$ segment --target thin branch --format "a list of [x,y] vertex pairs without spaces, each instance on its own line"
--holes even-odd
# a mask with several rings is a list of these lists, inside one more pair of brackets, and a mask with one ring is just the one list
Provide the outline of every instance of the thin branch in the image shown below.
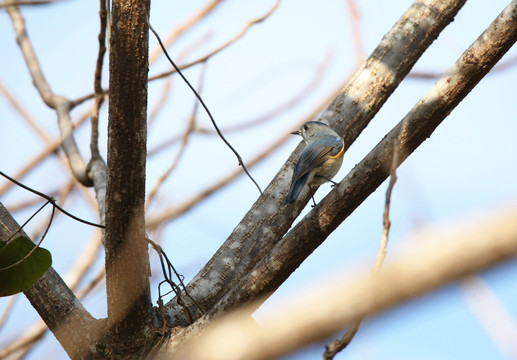
[[362,63],[365,57],[364,52],[362,39],[360,27],[360,16],[358,8],[355,0],[346,0],[347,7],[348,7],[351,25],[351,29],[352,37],[355,49],[356,60],[358,64]]
[[12,107],[29,126],[48,146],[52,142],[52,138],[47,134],[47,132],[38,125],[33,116],[28,113],[21,103],[0,80],[0,91],[4,96],[8,102]]
[[333,340],[329,344],[325,346],[325,350],[323,354],[323,360],[332,360],[335,356],[349,345],[357,333],[360,326],[362,322],[362,318],[358,320],[353,320],[347,325],[347,329],[343,336],[339,339]]
[[[182,291],[184,291],[186,296],[198,306],[198,309],[204,313],[205,311],[190,295],[187,290],[184,281],[184,276],[178,273],[172,263],[169,259],[167,255],[160,246],[149,238],[145,240],[147,240],[155,250],[158,253],[163,273],[165,280],[161,282],[158,287],[159,297],[158,302],[162,307],[163,305],[162,297],[166,294],[161,294],[161,284],[165,283],[169,284],[172,290],[176,294],[177,302],[178,304],[183,307],[188,317],[193,321],[189,310],[187,306],[182,299]],[[178,286],[172,279],[172,272],[173,272],[178,281],[180,285]],[[166,326],[166,321],[164,321],[164,326]]]
[[515,321],[515,317],[484,281],[480,276],[471,275],[464,279],[459,286],[468,307],[472,313],[478,320],[488,336],[499,350],[502,356],[507,359],[517,359],[517,345],[514,340],[517,339],[517,325]]
[[[174,160],[167,170],[158,178],[154,185],[149,192],[146,202],[146,209],[148,208],[152,200],[158,191],[159,188],[166,180],[174,170],[187,147],[188,141],[195,128],[196,118],[197,111],[200,103],[196,101],[194,104],[190,118],[186,129],[183,135],[181,145],[179,150]],[[201,93],[205,75],[206,71],[206,65],[201,73],[200,80],[198,92]]]
[[[58,125],[63,143],[62,146],[74,175],[80,183],[86,186],[92,186],[93,184],[86,171],[86,166],[80,154],[73,136],[73,127],[70,118],[71,102],[64,97],[53,93],[43,74],[35,53],[27,33],[24,19],[17,6],[8,6],[6,9],[11,19],[16,35],[16,39],[26,63],[34,85],[46,105],[55,110],[57,115]],[[8,5],[13,4],[13,0],[5,0]]]
[[[198,9],[186,19],[172,28],[170,32],[164,37],[163,42],[165,48],[169,48],[172,43],[188,30],[205,18],[223,2],[222,0],[211,0]],[[150,51],[149,60],[150,65],[155,62],[163,52],[161,46],[159,46],[154,49]]]
[[0,317],[0,332],[2,328],[6,323],[8,318],[9,317],[17,299],[18,299],[18,294],[15,295],[10,297],[10,298],[7,304],[4,309],[3,313]]
[[394,185],[397,180],[396,170],[398,166],[399,162],[400,145],[397,138],[393,143],[393,156],[391,164],[390,173],[390,178],[388,186],[386,193],[384,210],[383,215],[383,229],[378,251],[377,255],[372,271],[373,274],[377,274],[380,270],[386,256],[389,232],[391,224],[389,216],[391,197]]
[[[180,71],[188,68],[205,62],[231,45],[244,36],[247,32],[252,26],[261,22],[268,18],[276,9],[280,2],[280,0],[276,0],[273,6],[264,16],[248,21],[240,31],[230,39],[219,47],[207,54],[189,63],[181,65],[178,68]],[[93,94],[88,94],[76,99],[71,102],[71,106],[72,108],[82,103],[83,102],[94,98],[95,94],[91,93]],[[177,68],[169,71],[149,77],[148,82],[163,78],[167,77],[177,72]],[[104,89],[103,92],[105,94],[109,93],[109,89]]]
[[98,37],[99,46],[94,79],[95,102],[91,117],[91,134],[90,147],[92,159],[100,159],[100,155],[98,145],[98,121],[100,108],[105,98],[101,84],[103,63],[106,50],[106,33],[107,19],[106,0],[100,0],[100,8],[99,12],[100,24],[100,29]]
[[151,81],[165,77],[169,76],[179,70],[183,70],[198,64],[205,62],[215,55],[224,50],[244,36],[250,28],[254,25],[262,22],[268,18],[278,7],[280,0],[276,0],[272,7],[271,7],[267,13],[260,17],[248,21],[240,31],[222,45],[205,55],[189,63],[183,65],[170,71],[159,74],[149,77],[149,81]]
[[[286,101],[271,109],[267,110],[258,116],[247,119],[241,122],[221,129],[223,133],[227,134],[264,124],[275,119],[275,117],[303,102],[320,83],[324,77],[324,73],[330,64],[331,56],[330,50],[323,58],[310,82],[299,91]],[[162,151],[175,144],[183,138],[179,135],[175,135],[150,149],[148,152],[148,157],[153,156]],[[217,131],[203,127],[196,127],[192,133],[211,135],[217,135]],[[325,106],[332,98],[326,98]],[[317,113],[312,118],[308,118],[307,122],[317,116]],[[331,94],[337,94],[337,91],[333,90]],[[317,108],[324,109],[319,104]],[[338,89],[341,89],[341,84]]]
[[[42,164],[44,159],[51,155],[56,154],[62,144],[62,139],[58,138],[60,139],[55,139],[44,149],[32,159],[28,162],[16,173],[12,177],[19,181],[20,181],[28,174],[38,166]],[[87,112],[83,113],[73,125],[74,128],[78,129],[85,123],[91,113],[89,109]],[[15,185],[13,182],[9,181],[0,187],[0,195],[4,194],[8,190]]]
[[[390,170],[390,179],[386,193],[383,217],[383,229],[379,246],[375,262],[372,268],[372,274],[374,275],[378,274],[386,256],[389,232],[391,224],[389,215],[392,191],[397,179],[396,172],[397,165],[399,162],[399,145],[398,141],[394,141],[393,146],[393,157]],[[323,355],[323,360],[332,360],[340,352],[348,346],[356,334],[363,319],[357,319],[348,325],[347,331],[345,333],[340,339],[334,340],[327,345]]]
[[[191,209],[200,202],[208,197],[223,187],[229,185],[234,180],[244,173],[241,168],[237,168],[237,169],[212,184],[206,188],[185,201],[180,205],[170,208],[157,211],[157,215],[150,215],[146,221],[146,225],[147,229],[152,230],[164,225],[168,222],[172,221],[178,217]],[[285,134],[248,162],[248,166],[251,168],[266,158],[270,154],[284,143],[291,135],[289,134]]]
[[[197,194],[186,200],[180,205],[156,211],[156,215],[153,214],[147,217],[146,223],[147,229],[154,230],[172,221],[181,215],[185,213],[223,187],[228,185],[242,174],[242,169],[239,168],[228,174]],[[249,161],[248,166],[251,168],[265,159],[274,151],[280,147],[286,140],[292,136],[288,133],[285,133],[261,152]],[[330,99],[334,98],[338,92],[342,89],[342,86],[337,86],[331,94],[326,98],[310,113],[305,117],[299,121],[300,125],[305,122],[315,118],[328,103]]]
[[73,219],[82,223],[95,227],[104,228],[104,225],[94,223],[80,218],[70,213],[58,205],[54,199],[47,195],[25,185],[4,173],[0,170],[0,175],[19,186],[26,190],[31,192],[45,199],[49,202],[56,208],[64,214]]
[[221,132],[210,111],[205,103],[199,94],[182,73],[177,66],[173,61],[167,52],[158,34],[149,23],[149,29],[153,32],[162,48],[163,51],[169,61],[194,94],[201,104],[211,121],[219,136],[223,141],[230,149],[238,159],[238,163],[249,178],[255,185],[259,191],[262,196],[262,190],[258,184],[248,171],[239,153],[235,149],[228,141]]
[[20,6],[24,6],[45,5],[49,4],[62,2],[64,0],[24,0],[20,1],[15,1],[8,3],[0,3],[0,8],[6,8],[16,6],[16,7]]

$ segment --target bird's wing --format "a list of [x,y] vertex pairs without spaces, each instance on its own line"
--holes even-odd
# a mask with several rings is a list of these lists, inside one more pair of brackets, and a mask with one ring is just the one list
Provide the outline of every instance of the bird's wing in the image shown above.
[[295,167],[293,179],[297,179],[309,173],[313,169],[321,165],[331,157],[339,154],[343,147],[343,142],[339,137],[330,135],[322,135],[315,138],[303,151],[298,162]]

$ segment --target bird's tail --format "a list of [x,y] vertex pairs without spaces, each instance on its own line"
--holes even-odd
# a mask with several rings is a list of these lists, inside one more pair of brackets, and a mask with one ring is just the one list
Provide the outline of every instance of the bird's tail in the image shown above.
[[288,204],[292,203],[296,201],[298,197],[306,183],[307,182],[308,174],[305,175],[293,181],[290,188],[287,196],[284,202],[284,204]]

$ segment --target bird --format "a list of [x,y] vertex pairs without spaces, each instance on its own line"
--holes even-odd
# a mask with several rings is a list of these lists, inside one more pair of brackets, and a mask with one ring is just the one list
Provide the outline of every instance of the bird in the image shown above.
[[337,173],[342,165],[344,150],[344,140],[333,130],[325,123],[318,121],[308,121],[302,125],[299,129],[290,134],[300,135],[306,143],[306,147],[302,152],[299,159],[294,168],[290,189],[286,198],[283,204],[290,204],[296,201],[304,186],[308,185],[314,205],[316,205],[313,194],[312,186],[318,186],[330,181],[335,185],[337,184],[331,180]]

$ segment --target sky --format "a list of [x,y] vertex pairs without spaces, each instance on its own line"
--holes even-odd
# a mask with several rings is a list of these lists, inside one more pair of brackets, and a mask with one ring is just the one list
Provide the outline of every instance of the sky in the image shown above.
[[[221,128],[259,117],[305,90],[306,96],[287,111],[267,118],[259,126],[239,132],[228,132],[227,138],[247,162],[277,138],[293,130],[297,123],[330,95],[358,66],[348,2],[335,0],[307,1],[282,0],[278,9],[265,21],[252,27],[245,37],[211,59],[204,69],[201,65],[184,72],[196,84],[204,76],[202,95]],[[515,84],[517,80],[517,66],[490,73],[397,171],[398,179],[392,196],[390,241],[387,260],[411,242],[413,232],[437,225],[446,227],[457,221],[517,203]],[[365,321],[351,345],[335,359],[507,359],[486,332],[472,310],[471,300],[481,296],[464,284],[453,284]],[[45,75],[54,91],[73,99],[92,92],[97,50],[98,15],[97,1],[67,0],[56,4],[23,9],[28,30]],[[253,184],[243,176],[164,228],[161,234],[164,249],[188,282],[217,250],[259,196]],[[275,306],[275,302],[292,297],[293,291],[308,288],[335,273],[350,275],[373,265],[382,229],[385,184],[372,194],[292,275],[265,304],[264,308]],[[179,203],[238,166],[234,155],[216,138],[197,134],[191,140],[173,175],[166,182],[149,214],[158,213],[167,205]],[[418,61],[413,70],[442,74],[510,2],[469,0],[453,21]],[[274,1],[224,1],[210,16],[180,38],[169,51],[173,58],[190,62],[230,39],[246,22],[267,12]],[[0,58],[0,80],[53,138],[58,135],[55,114],[42,103],[31,81],[16,44],[8,15],[0,10],[0,38],[3,54]],[[341,180],[432,86],[435,80],[406,78],[347,152],[336,180]],[[0,96],[0,145],[8,155],[0,163],[0,170],[12,175],[46,145],[22,122],[5,98]],[[366,57],[413,1],[358,0],[360,47]],[[185,85],[173,76],[169,99],[149,130],[149,148],[183,132],[195,100]],[[53,253],[54,268],[63,275],[83,251],[94,230],[60,217],[42,245]],[[485,286],[492,291],[513,318],[517,316],[517,291],[512,281],[517,274],[517,261],[511,261],[479,274]],[[205,2],[155,1],[151,8],[151,24],[163,35]],[[39,318],[26,299],[20,296],[5,326],[0,329],[0,348]],[[52,157],[22,181],[46,193],[60,187],[67,178],[66,171]],[[264,189],[300,141],[294,137],[278,148],[268,160],[252,168],[251,173]],[[149,159],[147,166],[148,189],[173,161],[179,149],[177,145]],[[43,343],[30,353],[28,359],[55,358],[67,358],[52,335],[46,335]],[[106,316],[104,289],[100,289],[85,299],[86,308],[96,317]],[[75,214],[95,222],[97,216],[77,194],[63,205]],[[320,358],[325,344],[315,344],[284,359],[297,360]],[[8,206],[34,197],[16,188],[0,196],[0,201]],[[164,79],[149,84],[149,110],[156,106],[165,86]],[[88,154],[88,125],[76,130],[82,154]],[[106,150],[106,107],[101,113],[101,151]],[[150,67],[151,76],[171,68],[162,58]],[[34,211],[34,207],[14,214],[20,223]],[[198,110],[198,122],[209,129],[209,118]],[[86,278],[90,280],[103,265],[101,257]],[[324,184],[315,195],[318,202],[331,188]],[[29,234],[48,216],[49,210],[30,226]],[[517,52],[513,47],[502,61],[515,59]],[[78,117],[87,107],[82,106],[71,114]],[[0,299],[1,312],[8,300]],[[102,81],[107,85],[107,66]],[[157,46],[151,35],[151,50]],[[261,310],[255,316],[260,323]]]

